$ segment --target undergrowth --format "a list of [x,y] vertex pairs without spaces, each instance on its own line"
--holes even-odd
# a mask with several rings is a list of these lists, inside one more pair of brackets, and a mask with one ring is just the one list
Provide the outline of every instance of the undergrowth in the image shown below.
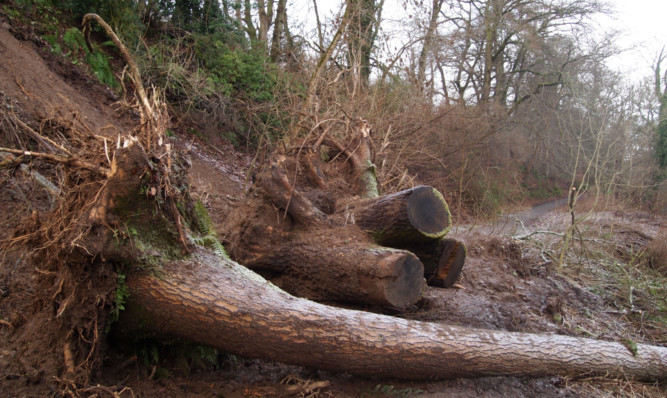
[[[667,274],[661,266],[667,257],[663,257],[661,250],[665,245],[659,234],[650,235],[628,224],[611,213],[595,213],[588,219],[583,220],[579,226],[581,234],[575,235],[565,253],[563,266],[555,270],[570,278],[577,281],[588,290],[601,298],[608,308],[607,312],[623,322],[630,322],[633,326],[632,331],[617,330],[618,337],[633,342],[636,338],[653,344],[667,344]],[[532,240],[530,244],[538,247],[545,257],[557,260],[563,243],[562,239],[552,235],[544,235],[540,239]],[[564,225],[550,225],[549,229],[557,234]],[[635,335],[625,334],[629,332]]]
[[209,248],[214,251],[215,254],[225,259],[229,259],[229,256],[223,246],[217,238],[216,233],[213,227],[211,218],[202,202],[198,199],[194,207],[196,229],[200,232],[199,236],[194,236],[193,239],[196,244]]

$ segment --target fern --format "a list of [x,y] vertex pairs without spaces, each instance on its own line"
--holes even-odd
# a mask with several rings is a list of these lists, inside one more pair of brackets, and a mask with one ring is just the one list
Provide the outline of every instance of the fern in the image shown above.
[[225,259],[229,259],[229,257],[225,250],[223,245],[219,241],[213,234],[209,234],[199,237],[193,237],[193,241],[197,244],[209,248],[214,251],[215,254]]
[[199,237],[193,237],[193,241],[197,244],[201,246],[207,247],[214,251],[215,254],[226,259],[230,259],[223,246],[216,237],[215,232],[212,228],[212,221],[208,212],[203,204],[200,200],[197,200],[194,207],[196,227],[202,235]]
[[203,234],[201,235],[207,235],[211,234],[211,229],[212,221],[209,214],[207,210],[201,201],[197,200],[194,207],[195,215],[195,221],[197,229]]

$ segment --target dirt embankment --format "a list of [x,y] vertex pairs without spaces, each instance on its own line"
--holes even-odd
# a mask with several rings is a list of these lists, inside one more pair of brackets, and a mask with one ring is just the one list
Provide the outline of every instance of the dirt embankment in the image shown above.
[[[577,278],[557,270],[551,256],[557,252],[557,239],[534,242],[516,241],[501,231],[487,226],[452,233],[468,244],[468,260],[460,281],[461,289],[429,288],[419,305],[397,316],[428,321],[504,330],[589,336],[613,340],[625,339],[660,344],[667,343],[647,320],[640,329],[631,319],[632,312],[649,300],[644,297],[636,297],[632,308],[626,308],[588,286],[586,278]],[[372,380],[214,353],[209,364],[197,367],[195,356],[179,355],[180,344],[148,345],[138,359],[113,347],[104,347],[105,360],[89,385],[99,383],[111,387],[91,388],[89,395],[125,390],[122,396],[151,396],[417,396],[483,397],[502,396],[522,397],[591,396],[615,394],[659,396],[665,393],[664,387],[621,381],[588,380],[574,381],[558,377],[528,380],[508,377],[411,383],[380,379]],[[137,127],[131,114],[119,113],[114,105],[116,96],[83,72],[51,54],[40,39],[3,23],[0,29],[0,91],[2,146],[17,145],[17,137],[11,133],[20,127],[12,117],[17,117],[36,129],[49,121],[72,124],[113,141],[115,135]],[[51,343],[63,339],[56,328],[37,328],[36,325],[54,325],[59,312],[51,307],[54,297],[44,297],[38,282],[44,270],[27,260],[27,253],[3,253],[0,259],[0,390],[9,396],[57,396],[57,379],[66,368],[62,352],[53,352]],[[220,222],[242,197],[250,159],[227,145],[214,147],[187,137],[177,137],[178,146],[192,157],[191,180],[194,194],[207,206],[215,222]],[[2,169],[0,175],[0,238],[8,238],[28,215],[48,212],[56,195],[37,183],[30,172]],[[664,226],[664,220],[655,216],[621,217],[610,212],[604,220],[595,221],[592,226],[605,232],[625,231],[624,242],[634,229],[653,239]],[[529,228],[562,231],[568,215],[551,212],[532,215]],[[58,169],[34,168],[52,181],[58,182]]]

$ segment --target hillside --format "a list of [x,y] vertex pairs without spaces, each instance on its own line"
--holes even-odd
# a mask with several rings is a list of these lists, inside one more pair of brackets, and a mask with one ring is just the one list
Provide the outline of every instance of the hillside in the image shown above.
[[[469,255],[456,289],[428,287],[418,305],[391,315],[402,318],[485,329],[566,335],[625,342],[631,352],[633,344],[667,345],[665,214],[631,209],[615,204],[602,209],[588,206],[592,199],[583,197],[576,212],[584,217],[578,227],[580,232],[564,250],[563,236],[571,225],[566,204],[509,214],[492,223],[464,216],[448,235],[466,243]],[[537,379],[506,377],[412,382],[338,374],[276,362],[244,358],[184,341],[147,340],[130,347],[108,336],[95,336],[97,344],[76,368],[91,366],[90,378],[73,387],[64,381],[69,363],[61,348],[71,336],[59,327],[62,313],[70,319],[85,319],[78,331],[85,341],[89,329],[109,331],[96,323],[83,303],[72,303],[73,309],[63,312],[69,303],[62,280],[31,257],[29,250],[6,250],[1,256],[0,315],[0,388],[9,396],[157,396],[406,396],[492,397],[629,396],[661,397],[666,393],[664,384],[595,377],[574,379],[557,376]],[[43,136],[93,142],[80,144],[114,149],[118,135],[139,129],[139,116],[119,102],[119,94],[98,82],[88,71],[50,51],[48,45],[28,26],[4,20],[0,25],[0,108],[1,148],[31,147]],[[170,138],[175,148],[189,159],[188,177],[192,196],[206,206],[220,237],[225,237],[224,221],[243,199],[252,180],[254,153],[242,152],[222,137],[198,136],[178,124]],[[10,241],[37,228],[47,218],[65,194],[44,185],[43,178],[58,186],[65,183],[65,166],[25,156],[18,161],[7,152],[0,152],[3,158],[0,169],[0,239]],[[107,301],[116,294],[117,269],[89,270],[101,283],[82,287],[87,298],[96,298],[106,313],[113,306]],[[431,182],[417,178],[405,183],[406,187]],[[386,184],[387,189],[401,189],[400,184]],[[34,248],[45,242],[30,242]]]

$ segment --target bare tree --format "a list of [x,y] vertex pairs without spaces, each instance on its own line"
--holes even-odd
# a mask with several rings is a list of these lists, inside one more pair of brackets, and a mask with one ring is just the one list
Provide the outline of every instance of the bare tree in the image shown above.
[[657,129],[656,154],[659,164],[662,169],[667,169],[667,70],[664,74],[661,74],[661,65],[667,56],[664,53],[664,47],[659,54],[654,64],[655,82],[655,92],[659,101],[659,117]]

